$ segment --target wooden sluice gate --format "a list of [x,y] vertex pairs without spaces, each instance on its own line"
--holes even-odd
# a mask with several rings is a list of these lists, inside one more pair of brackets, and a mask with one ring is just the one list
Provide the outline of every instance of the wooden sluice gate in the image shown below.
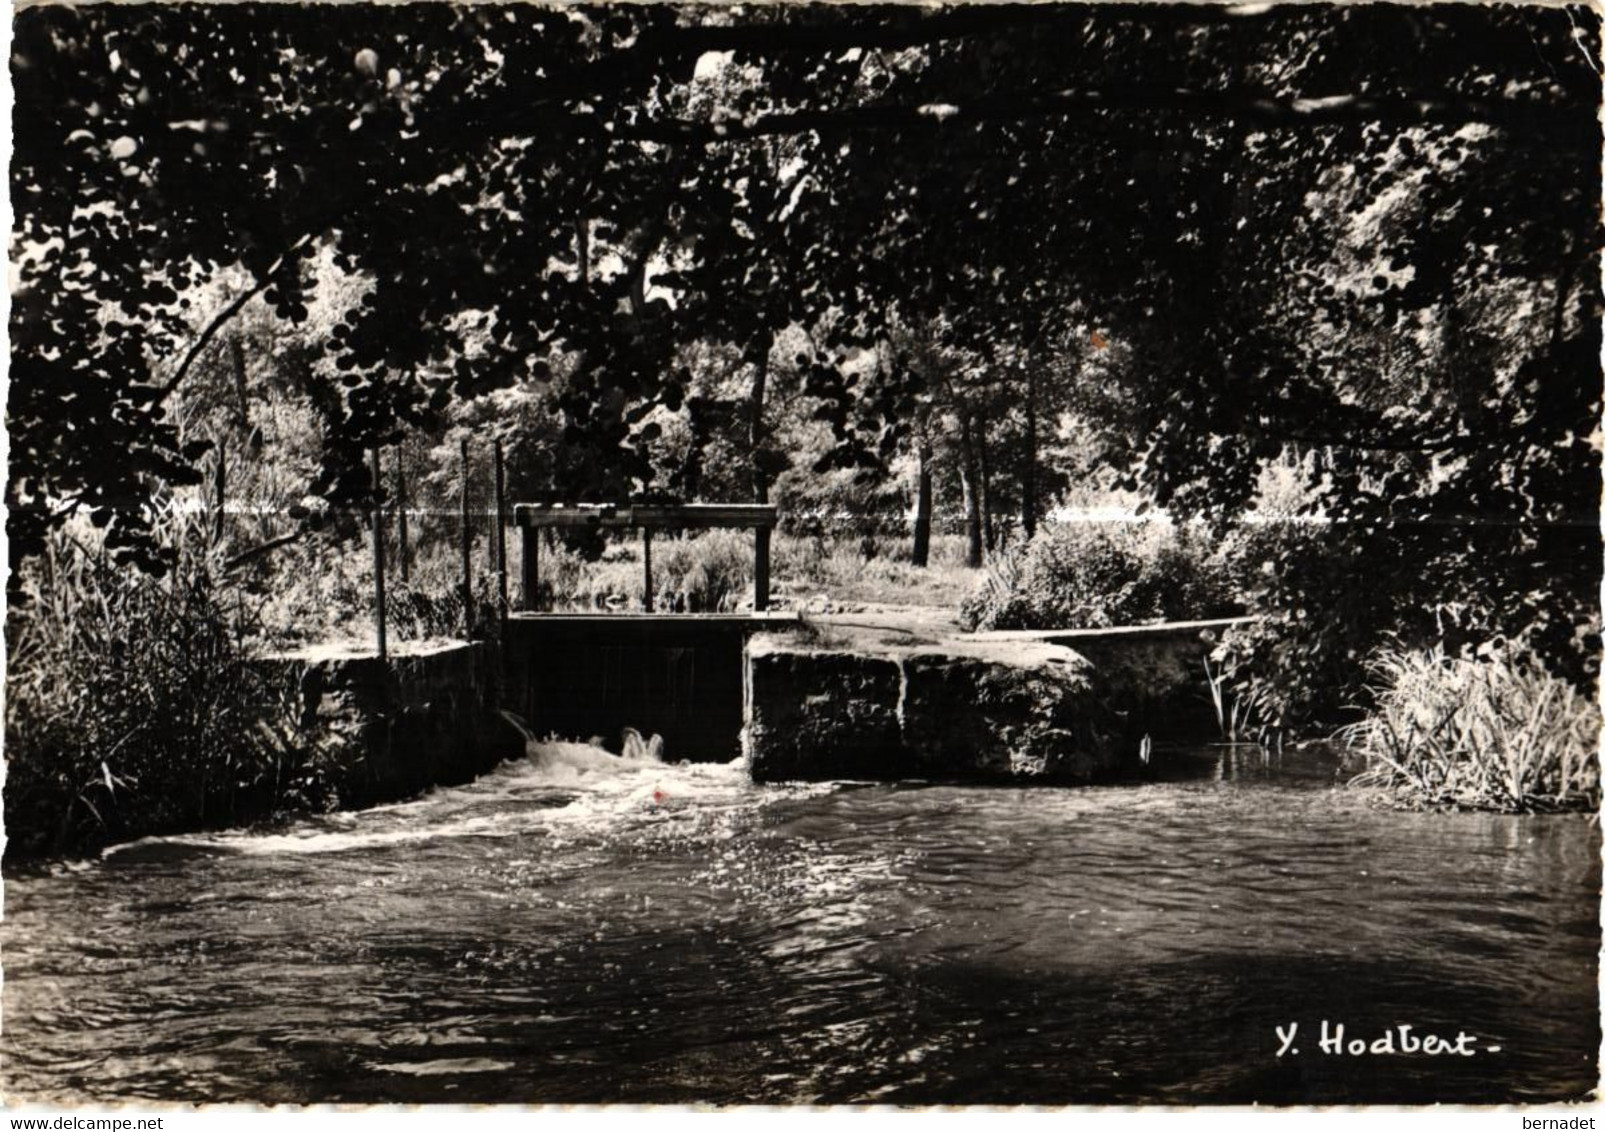
[[[619,750],[624,728],[663,738],[666,759],[725,762],[739,754],[744,712],[745,644],[751,634],[798,624],[797,615],[768,613],[769,537],[777,519],[774,506],[762,504],[608,505],[518,504],[512,517],[522,536],[524,609],[509,615],[505,624],[502,656],[507,707],[520,715],[538,737],[599,738],[608,749]],[[643,610],[617,613],[541,612],[537,607],[540,581],[539,538],[542,529],[641,530],[644,579]],[[655,610],[651,569],[652,532],[718,528],[754,530],[754,586],[751,613],[666,613]]]
[[725,762],[739,755],[744,710],[745,644],[752,634],[798,624],[797,615],[788,613],[738,614],[549,614],[519,613],[509,616],[505,630],[503,658],[507,706],[526,720],[535,735],[578,739],[599,738],[604,746],[618,752],[624,727],[663,738],[666,759]]

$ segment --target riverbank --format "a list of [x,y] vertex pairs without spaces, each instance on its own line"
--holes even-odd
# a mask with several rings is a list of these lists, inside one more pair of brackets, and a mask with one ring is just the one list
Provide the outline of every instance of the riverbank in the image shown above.
[[[1142,775],[1154,741],[1206,742],[1225,731],[1205,660],[1236,620],[1087,630],[962,633],[951,610],[903,603],[858,602],[808,614],[778,612],[747,627],[739,614],[712,618],[736,626],[726,645],[701,634],[647,632],[652,620],[613,614],[578,619],[623,632],[605,649],[582,628],[560,656],[531,667],[527,640],[514,650],[523,660],[504,664],[505,642],[398,641],[386,663],[361,644],[332,643],[271,654],[248,664],[261,703],[275,705],[278,765],[196,820],[174,814],[146,819],[126,783],[107,777],[108,817],[78,841],[13,823],[6,860],[99,848],[135,837],[190,829],[283,824],[301,813],[360,808],[467,781],[523,751],[523,735],[505,709],[537,722],[552,714],[531,705],[568,705],[569,727],[535,727],[574,738],[602,734],[615,751],[624,729],[667,730],[671,758],[724,762],[741,752],[756,781],[916,778],[979,783],[1085,783]],[[1591,710],[1561,696],[1539,673],[1520,686],[1529,706],[1526,731],[1498,747],[1496,727],[1459,724],[1435,747],[1408,750],[1404,743],[1446,730],[1424,726],[1411,713],[1434,712],[1454,721],[1466,695],[1442,682],[1382,705],[1393,714],[1338,736],[1354,757],[1352,788],[1400,810],[1591,810],[1597,807],[1597,767],[1573,762],[1561,790],[1539,795],[1554,762],[1580,743]],[[1499,702],[1469,662],[1440,659],[1438,670],[1473,688],[1485,720]],[[634,700],[618,698],[626,668],[642,683]],[[1470,758],[1456,754],[1456,734],[1481,744]],[[667,618],[664,625],[695,629],[704,618]],[[563,687],[546,687],[555,672],[565,674]]]
[[[583,614],[620,640],[587,641],[583,632],[538,665],[523,645],[510,666],[495,640],[445,646],[439,638],[391,641],[397,671],[381,673],[367,645],[316,644],[263,660],[199,568],[167,583],[115,578],[125,601],[85,601],[27,623],[42,630],[8,687],[7,857],[81,851],[151,833],[257,823],[401,798],[487,770],[520,741],[499,710],[509,708],[546,733],[605,737],[615,750],[624,727],[667,735],[671,757],[727,761],[760,738],[752,770],[760,777],[948,777],[957,780],[1085,780],[1131,772],[1151,741],[1257,737],[1278,746],[1288,737],[1252,719],[1265,697],[1251,675],[1224,676],[1211,651],[1242,626],[1228,621],[1118,629],[963,632],[952,590],[974,574],[956,566],[951,545],[927,572],[894,557],[867,559],[842,546],[809,562],[793,538],[775,585],[775,619],[797,618],[805,628],[759,663],[761,696],[750,696],[740,633],[698,662],[701,636],[669,633],[630,645],[630,614]],[[1387,791],[1400,808],[1597,809],[1597,708],[1567,684],[1522,658],[1399,652],[1378,670],[1374,713],[1339,737],[1371,760],[1366,781]],[[456,676],[424,672],[454,647],[480,657]],[[545,691],[542,711],[533,710],[529,683],[536,668],[570,682]],[[82,690],[76,701],[61,703],[49,676],[64,668]],[[858,683],[836,704],[832,673]],[[687,540],[681,556],[701,562],[702,544]],[[1260,621],[1251,635],[1272,639],[1277,626]],[[700,614],[739,622],[750,614]]]
[[[110,751],[99,756],[100,772],[74,794],[61,783],[39,783],[33,773],[8,781],[6,861],[62,854],[89,854],[140,837],[206,829],[278,827],[308,814],[354,809],[411,798],[428,789],[464,783],[524,750],[523,735],[501,714],[502,684],[497,643],[430,640],[397,642],[382,662],[372,647],[347,641],[239,657],[230,663],[237,696],[229,717],[249,719],[252,731],[234,737],[234,751],[192,753],[194,775],[154,760],[151,770],[112,772]],[[163,745],[181,744],[185,736],[164,733],[155,737]],[[94,822],[73,826],[72,816],[85,812]],[[17,792],[37,809],[19,804]],[[49,817],[52,799],[60,818]]]

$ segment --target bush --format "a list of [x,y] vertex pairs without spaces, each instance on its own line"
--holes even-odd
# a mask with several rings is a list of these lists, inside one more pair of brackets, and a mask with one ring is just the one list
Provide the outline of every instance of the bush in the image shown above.
[[[771,597],[777,607],[825,596],[832,601],[956,607],[975,574],[963,565],[964,541],[959,536],[933,535],[929,567],[919,569],[909,564],[909,539],[863,535],[803,537],[776,532],[771,539]],[[654,605],[662,612],[731,612],[751,602],[754,546],[751,531],[710,531],[689,537],[653,539]],[[541,547],[541,609],[641,609],[643,593],[643,569],[638,540],[612,544],[595,561],[560,544]]]
[[1224,671],[1232,686],[1256,692],[1261,721],[1276,729],[1321,730],[1355,719],[1366,699],[1366,659],[1385,647],[1423,649],[1436,643],[1453,656],[1491,641],[1510,655],[1529,655],[1591,697],[1600,658],[1598,529],[1587,524],[1554,523],[1537,542],[1523,534],[1520,523],[1465,520],[1419,501],[1379,522],[1355,522],[1326,478],[1310,460],[1266,469],[1253,515],[1230,530],[1222,548],[1234,586],[1250,612],[1266,616],[1257,626],[1235,628],[1223,642]]
[[776,485],[774,497],[779,506],[782,534],[799,538],[855,539],[862,537],[897,539],[909,532],[908,497],[904,486],[894,479],[862,479],[858,469],[820,472],[798,468],[787,472]]
[[961,608],[961,621],[967,629],[1021,629],[1090,628],[1225,616],[1239,611],[1222,562],[1195,529],[1181,525],[1113,521],[1043,525],[1021,554],[1004,557],[991,566]]
[[358,640],[372,637],[373,584],[371,550],[361,537],[343,537],[335,533],[317,532],[298,543],[261,561],[243,582],[259,590],[258,628],[264,641],[287,647],[344,638]]
[[754,557],[753,538],[749,532],[716,529],[694,537],[665,540],[653,544],[654,586],[658,596],[658,607],[677,612],[722,612],[732,610],[750,597]]
[[57,851],[166,830],[225,823],[285,810],[333,805],[316,752],[300,746],[291,692],[252,663],[248,645],[252,630],[245,604],[220,586],[218,563],[195,516],[169,516],[166,537],[177,552],[177,564],[159,579],[116,566],[67,535],[56,535],[41,558],[27,562],[14,581],[7,615],[8,659],[5,729],[8,774],[4,802],[9,852]]
[[1248,612],[1264,617],[1257,623],[1233,627],[1222,639],[1222,672],[1228,684],[1256,702],[1256,722],[1272,730],[1305,730],[1317,724],[1328,727],[1352,715],[1364,676],[1363,660],[1389,632],[1403,630],[1414,611],[1400,610],[1375,588],[1355,583],[1375,570],[1329,525],[1281,517],[1235,526],[1223,543],[1223,557],[1235,590]]
[[1264,721],[1277,727],[1310,730],[1352,720],[1366,698],[1366,658],[1389,646],[1424,650],[1436,643],[1456,655],[1490,641],[1512,655],[1529,654],[1580,691],[1590,695],[1595,676],[1582,657],[1598,654],[1598,611],[1581,608],[1575,597],[1551,586],[1526,592],[1489,592],[1472,569],[1453,569],[1436,560],[1424,560],[1387,532],[1359,533],[1347,525],[1283,521],[1244,527],[1227,538],[1226,555],[1235,585],[1250,612],[1266,615],[1261,623],[1233,629],[1224,640],[1224,669],[1234,686],[1254,688],[1260,695]]
[[1569,808],[1597,808],[1600,800],[1598,754],[1600,722],[1597,706],[1529,656],[1490,655],[1476,659],[1450,657],[1437,647],[1424,650],[1383,649],[1371,662],[1374,706],[1366,717],[1338,733],[1347,745],[1367,755],[1374,765],[1356,781],[1389,787],[1402,802],[1419,807],[1448,805],[1515,812]]
[[[460,544],[440,539],[414,548],[408,581],[400,580],[398,563],[393,555],[387,564],[386,601],[387,624],[393,641],[463,639],[468,622],[462,585]],[[476,640],[499,637],[500,589],[495,565],[493,536],[488,532],[476,537],[471,553],[472,632]],[[353,607],[367,616],[358,622],[361,640],[372,639],[373,583],[371,565],[362,580],[362,592],[353,597]],[[516,568],[509,564],[509,606],[516,600]]]

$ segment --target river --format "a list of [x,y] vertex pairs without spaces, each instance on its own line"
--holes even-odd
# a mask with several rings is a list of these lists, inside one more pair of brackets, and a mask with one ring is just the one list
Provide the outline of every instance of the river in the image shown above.
[[[311,1102],[680,1102],[1069,1103],[1549,1101],[1586,1095],[1598,1080],[1599,831],[1589,818],[1395,813],[1339,785],[1343,772],[1324,753],[1222,748],[1157,752],[1151,781],[1078,789],[839,784],[753,787],[739,765],[664,765],[573,744],[546,744],[474,783],[401,804],[303,821],[283,831],[157,838],[117,848],[97,860],[9,869],[5,891],[3,1069],[7,1099]],[[1472,1056],[1322,1053],[1321,1022],[1371,1041],[1402,1022],[1416,1035],[1472,1036]]]

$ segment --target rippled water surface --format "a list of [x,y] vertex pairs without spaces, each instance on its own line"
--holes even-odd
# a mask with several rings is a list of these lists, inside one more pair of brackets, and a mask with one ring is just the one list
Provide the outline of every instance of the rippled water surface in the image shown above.
[[[198,836],[133,843],[95,861],[8,876],[4,930],[3,1075],[14,1098],[400,1102],[1278,1102],[1554,1100],[1587,1094],[1596,1082],[1599,843],[1587,819],[1391,814],[1335,788],[1337,770],[1313,754],[1273,765],[1244,749],[1161,753],[1162,781],[1084,789],[991,789],[917,785],[753,787],[738,766],[664,766],[553,743],[477,782],[414,802],[304,823],[283,833]],[[1476,1056],[1328,1055],[1315,1047],[1322,1019],[1369,1039],[1393,1025],[1477,1038]],[[1279,1057],[1276,1027],[1296,1022],[1298,1055]]]

